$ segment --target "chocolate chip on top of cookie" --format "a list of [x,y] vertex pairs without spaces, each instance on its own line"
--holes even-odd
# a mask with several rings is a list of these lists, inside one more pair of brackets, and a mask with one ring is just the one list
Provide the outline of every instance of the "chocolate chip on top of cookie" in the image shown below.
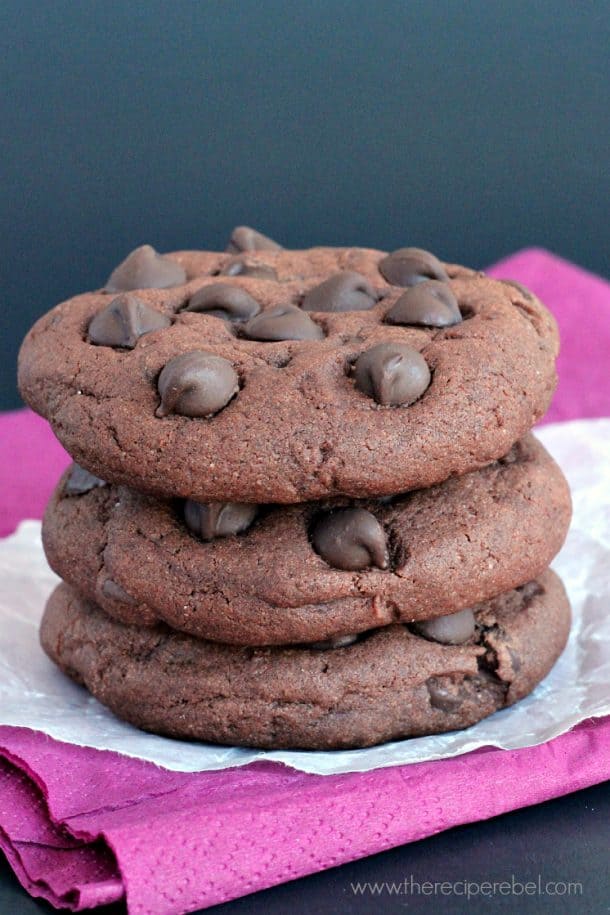
[[263,341],[308,340],[321,340],[324,336],[324,332],[308,315],[295,306],[288,304],[271,308],[255,316],[247,323],[243,329],[244,336],[252,340]]
[[148,288],[166,288],[176,286],[186,282],[186,272],[180,264],[165,255],[160,255],[151,245],[143,245],[130,253],[127,257],[111,274],[105,285],[106,292],[120,292]]
[[354,372],[356,387],[361,391],[383,405],[409,405],[416,401],[427,389],[431,380],[431,373],[425,360],[419,352],[411,347],[395,343],[382,343],[360,354],[355,363]]
[[193,294],[185,306],[184,311],[188,312],[203,313],[232,322],[244,322],[252,318],[260,312],[260,305],[245,289],[225,283],[215,283],[203,287]]
[[201,351],[194,351],[176,356],[165,365],[158,379],[158,389],[162,400],[154,415],[161,418],[173,413],[191,417],[209,417],[221,410],[226,406],[239,389],[238,376],[230,362],[212,353]]
[[454,325],[461,322],[462,318],[457,299],[449,284],[434,280],[427,280],[409,288],[399,298],[385,316],[385,323],[397,325],[420,325],[440,328]]
[[379,271],[390,284],[397,286],[412,286],[429,279],[447,282],[449,277],[444,267],[435,255],[422,249],[409,247],[395,251],[381,260],[379,264]]
[[281,250],[282,246],[267,236],[247,226],[238,226],[232,232],[226,250],[234,255],[243,252],[265,250]]
[[117,296],[108,305],[95,315],[89,325],[88,336],[90,342],[97,345],[133,349],[140,337],[151,332],[169,327],[172,323],[170,317],[149,306],[135,295],[128,293]]
[[367,279],[359,273],[352,271],[344,271],[330,277],[309,291],[305,296],[302,303],[302,308],[306,311],[339,312],[368,310],[373,307],[380,297]]

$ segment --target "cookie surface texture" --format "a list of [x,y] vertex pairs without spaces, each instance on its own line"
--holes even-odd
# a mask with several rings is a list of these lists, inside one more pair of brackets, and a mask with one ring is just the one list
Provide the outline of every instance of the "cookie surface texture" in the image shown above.
[[554,390],[558,336],[554,318],[535,297],[515,286],[439,260],[414,248],[392,254],[364,248],[314,248],[300,252],[269,247],[255,235],[241,233],[226,253],[186,251],[161,256],[144,245],[114,270],[106,288],[69,299],[40,319],[26,336],[20,355],[19,385],[26,403],[49,420],[57,436],[77,462],[100,478],[162,496],[242,503],[295,503],[343,495],[355,498],[388,495],[428,486],[481,467],[502,456],[545,413]]
[[42,622],[41,639],[45,651],[62,669],[120,717],[143,729],[166,735],[231,745],[325,749],[369,746],[383,741],[464,728],[526,696],[546,674],[566,645],[571,613],[560,579],[549,571],[534,582],[474,608],[476,627],[471,641],[458,645],[436,643],[401,625],[388,626],[344,647],[326,650],[307,648],[238,648],[197,640],[162,627],[147,630],[118,623],[62,583],[50,597]]
[[[50,563],[57,573],[111,615],[127,623],[151,625],[159,621],[202,638],[244,646],[311,642],[359,632],[400,621],[409,622],[455,612],[522,584],[541,574],[561,547],[570,521],[571,505],[567,483],[558,467],[535,437],[528,434],[501,460],[479,471],[389,500],[338,501],[291,506],[209,505],[158,500],[126,488],[90,482],[88,492],[73,491],[72,480],[77,471],[68,471],[51,498],[43,524],[43,542]],[[120,586],[127,597],[119,601],[110,582]]]

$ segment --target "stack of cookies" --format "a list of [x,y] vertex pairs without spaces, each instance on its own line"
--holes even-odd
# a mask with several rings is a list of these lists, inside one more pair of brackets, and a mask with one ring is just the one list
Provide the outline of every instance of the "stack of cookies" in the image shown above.
[[46,418],[75,462],[60,481],[46,511],[42,537],[49,562],[63,580],[48,602],[41,628],[42,647],[58,666],[122,718],[146,730],[175,737],[268,748],[347,748],[463,728],[527,695],[553,666],[569,635],[570,610],[562,584],[548,566],[565,539],[571,510],[569,490],[560,470],[529,430],[548,408],[554,390],[558,338],[555,322],[543,305],[519,284],[494,280],[411,247],[389,254],[359,247],[286,250],[256,231],[236,228],[224,253],[187,251],[162,256],[149,246],[136,249],[112,272],[104,288],[63,302],[38,321],[26,337],[20,356],[20,388],[27,403]]

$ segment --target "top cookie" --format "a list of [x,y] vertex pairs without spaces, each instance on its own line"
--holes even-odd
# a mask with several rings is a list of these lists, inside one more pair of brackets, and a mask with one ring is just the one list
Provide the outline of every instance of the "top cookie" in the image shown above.
[[293,503],[333,496],[381,496],[423,487],[486,465],[500,457],[545,413],[554,391],[558,336],[554,319],[536,298],[517,284],[496,281],[463,267],[440,263],[432,254],[407,248],[391,254],[360,248],[315,248],[305,251],[282,250],[267,238],[242,227],[233,233],[228,252],[179,252],[163,257],[147,246],[134,251],[110,276],[105,289],[75,297],[55,307],[30,329],[20,352],[19,385],[26,403],[49,420],[56,434],[77,462],[104,479],[161,495],[212,501]]

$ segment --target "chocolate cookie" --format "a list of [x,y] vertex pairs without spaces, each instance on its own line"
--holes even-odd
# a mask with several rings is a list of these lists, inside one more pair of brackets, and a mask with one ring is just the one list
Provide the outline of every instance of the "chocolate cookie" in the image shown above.
[[116,485],[101,487],[95,477],[86,493],[81,470],[68,470],[49,503],[43,525],[43,541],[50,564],[59,575],[113,616],[127,623],[152,625],[158,620],[200,637],[233,644],[265,645],[322,640],[390,624],[451,613],[533,579],[546,568],[563,543],[571,513],[569,490],[561,471],[535,437],[528,435],[503,459],[483,469],[433,487],[391,499],[310,503],[287,507],[224,503],[164,502]]
[[50,658],[120,717],[143,729],[171,736],[234,745],[323,749],[361,747],[391,740],[464,728],[526,696],[551,668],[566,643],[570,622],[570,609],[561,581],[549,570],[536,581],[474,608],[474,632],[462,644],[444,644],[399,624],[377,630],[344,647],[321,650],[310,647],[238,648],[199,640],[161,626],[149,629],[125,625],[113,620],[62,583],[51,596],[42,621],[41,642]]
[[233,236],[228,253],[180,252],[162,257],[148,246],[136,250],[110,276],[106,288],[65,301],[37,322],[22,345],[19,373],[20,388],[26,402],[50,421],[58,437],[78,463],[104,479],[163,496],[209,501],[294,503],[342,495],[358,498],[391,494],[427,486],[486,465],[507,452],[547,409],[554,389],[558,339],[555,321],[538,300],[526,291],[462,267],[445,264],[420,249],[402,249],[391,254],[360,248],[319,248],[291,252],[244,226]]

